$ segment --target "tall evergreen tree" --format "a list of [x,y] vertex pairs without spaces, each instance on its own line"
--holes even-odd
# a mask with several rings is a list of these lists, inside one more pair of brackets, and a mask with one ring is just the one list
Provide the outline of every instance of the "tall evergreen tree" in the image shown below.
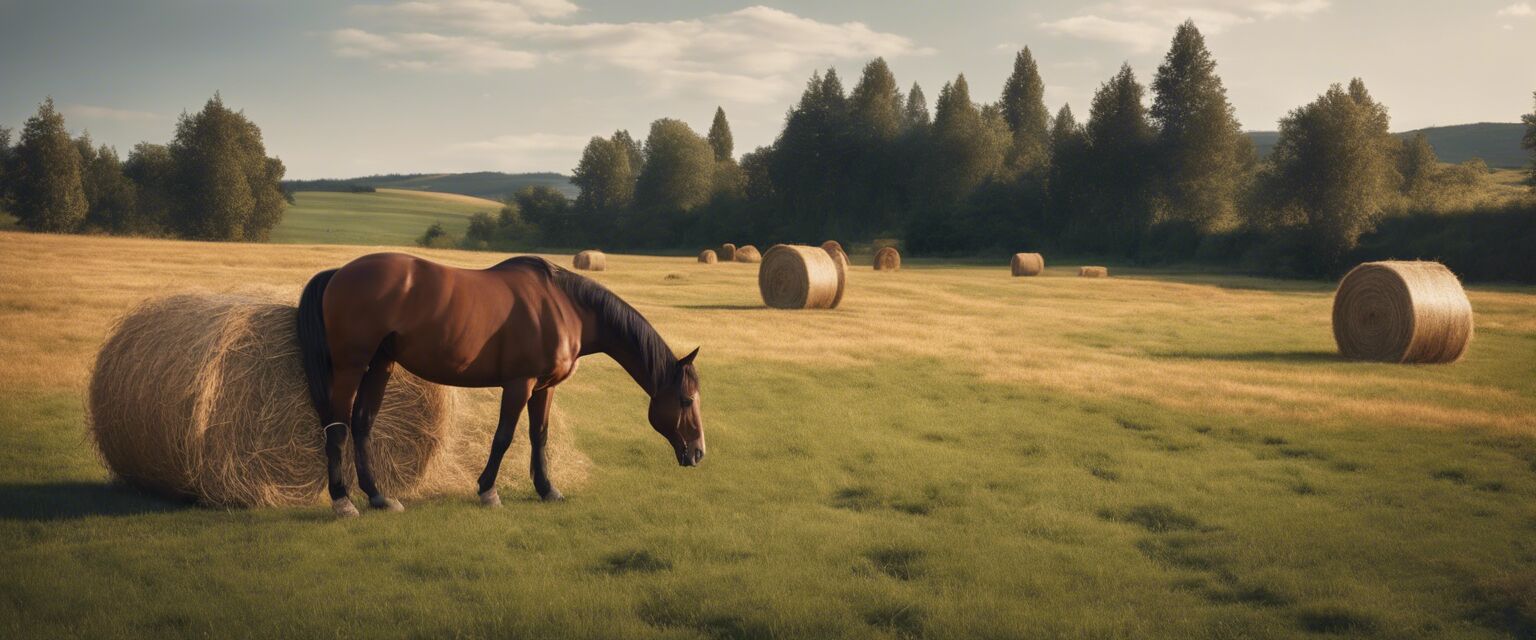
[[[1529,151],[1531,157],[1528,172],[1528,183],[1536,191],[1536,107],[1533,107],[1533,112],[1521,116],[1526,128],[1522,140],[1522,146]],[[1533,102],[1536,102],[1536,92],[1533,92]]]
[[1010,152],[1010,164],[1019,169],[1026,170],[1042,166],[1049,158],[1049,114],[1044,102],[1044,85],[1029,47],[1025,48],[1016,55],[1013,71],[1004,86],[1001,98],[1002,113],[1012,133],[1012,148]]
[[1083,210],[1085,169],[1084,164],[1087,145],[1086,134],[1075,118],[1068,104],[1063,105],[1053,120],[1051,134],[1051,159],[1047,183],[1048,187],[1048,215],[1045,220],[1044,231],[1051,236],[1058,236],[1071,225],[1072,220]]
[[1374,225],[1392,196],[1396,175],[1390,151],[1391,137],[1385,109],[1371,100],[1362,83],[1356,78],[1347,90],[1336,84],[1310,104],[1294,109],[1280,121],[1279,139],[1271,156],[1273,167],[1267,186],[1272,208],[1298,212],[1307,255],[1298,265],[1327,271],[1340,266],[1345,255],[1356,246],[1359,236]]
[[877,58],[865,65],[860,79],[849,97],[849,110],[850,122],[854,135],[865,141],[888,142],[894,139],[903,128],[903,98],[897,86],[895,78],[884,58]]
[[733,160],[734,142],[728,121],[722,107],[718,107],[707,136],[709,143],[713,150],[716,161]]
[[635,177],[630,166],[630,155],[620,142],[600,137],[593,137],[587,145],[579,162],[573,173],[571,181],[580,191],[575,203],[578,214],[587,219],[594,234],[600,236],[610,233],[619,212],[628,208],[633,202],[635,182]]
[[957,202],[995,173],[1001,165],[1006,141],[996,139],[996,130],[984,119],[981,111],[971,99],[967,81],[962,73],[952,83],[946,84],[936,102],[933,126],[933,156],[927,160],[932,164],[933,191],[942,202],[951,204]]
[[0,213],[9,212],[12,206],[11,195],[11,188],[9,177],[12,172],[13,152],[11,144],[12,131],[8,128],[0,127]]
[[1201,234],[1232,227],[1237,221],[1236,211],[1239,192],[1247,181],[1244,136],[1221,80],[1216,74],[1216,64],[1201,34],[1191,20],[1178,27],[1171,46],[1153,80],[1154,101],[1150,113],[1158,128],[1156,155],[1159,169],[1159,190],[1166,203],[1168,217]]
[[174,184],[176,188],[171,222],[178,234],[188,238],[211,240],[265,240],[270,231],[281,219],[286,203],[281,184],[284,168],[279,160],[267,157],[259,128],[241,113],[228,109],[217,93],[199,113],[182,116],[169,149],[175,168]]
[[845,173],[848,166],[848,104],[836,71],[829,69],[825,74],[813,73],[799,102],[788,114],[784,127],[775,143],[769,169],[782,211],[781,228],[769,232],[775,236],[808,241],[836,232],[834,219],[830,214],[837,206],[846,186]]
[[1100,87],[1092,99],[1086,131],[1088,145],[1086,158],[1093,184],[1097,185],[1086,202],[1085,215],[1076,218],[1072,238],[1081,248],[1134,253],[1154,218],[1149,192],[1151,173],[1150,152],[1154,134],[1142,101],[1144,89],[1137,81],[1129,64],[1124,64],[1116,75]]
[[919,85],[914,82],[907,95],[903,110],[904,126],[910,129],[928,127],[931,123],[930,113],[924,93]]
[[14,175],[10,180],[14,199],[14,213],[23,227],[37,231],[66,232],[76,230],[85,219],[87,204],[81,179],[81,154],[65,128],[63,116],[56,111],[52,99],[48,98],[39,107],[37,114],[26,121],[15,152]]
[[683,121],[663,118],[653,122],[645,144],[646,163],[636,185],[635,202],[637,206],[663,212],[686,212],[704,204],[709,200],[713,187],[714,151],[705,139],[699,136]]

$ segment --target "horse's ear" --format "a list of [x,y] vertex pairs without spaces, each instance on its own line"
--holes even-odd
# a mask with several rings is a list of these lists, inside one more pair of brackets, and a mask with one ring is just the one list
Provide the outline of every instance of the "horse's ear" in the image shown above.
[[692,352],[682,358],[678,362],[679,366],[686,366],[692,363],[698,354],[700,349],[696,347]]

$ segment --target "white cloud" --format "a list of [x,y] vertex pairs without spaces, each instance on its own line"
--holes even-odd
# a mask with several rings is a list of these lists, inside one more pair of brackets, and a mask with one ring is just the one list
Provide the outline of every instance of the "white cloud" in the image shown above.
[[615,23],[552,21],[578,12],[577,6],[563,0],[520,0],[506,3],[483,0],[406,1],[386,6],[359,7],[355,13],[377,22],[372,32],[350,27],[331,32],[333,51],[340,56],[371,59],[392,68],[483,72],[527,68],[547,63],[570,63],[625,69],[644,76],[657,94],[687,92],[745,102],[773,101],[799,85],[800,76],[816,66],[839,60],[931,54],[901,35],[879,32],[857,21],[833,25],[761,5],[684,21]]
[[566,135],[542,133],[512,134],[498,136],[487,140],[458,143],[448,146],[451,151],[481,151],[506,153],[581,150],[591,138],[584,136]]
[[500,135],[490,139],[449,144],[432,152],[437,164],[448,170],[462,170],[541,171],[553,166],[568,166],[591,138],[586,136],[540,133]]
[[1512,4],[1499,10],[1496,15],[1503,17],[1529,17],[1536,16],[1536,11],[1530,3],[1522,2],[1523,3]]
[[89,120],[120,121],[140,121],[166,119],[162,115],[150,112],[80,104],[68,104],[60,107],[60,111],[68,117]]
[[1240,25],[1281,18],[1303,18],[1329,8],[1329,0],[1271,0],[1255,3],[1238,0],[1122,0],[1097,6],[1090,12],[1043,23],[1045,30],[1064,35],[1092,40],[1122,44],[1140,52],[1150,51],[1168,42],[1176,25],[1192,19],[1204,34],[1218,34]]

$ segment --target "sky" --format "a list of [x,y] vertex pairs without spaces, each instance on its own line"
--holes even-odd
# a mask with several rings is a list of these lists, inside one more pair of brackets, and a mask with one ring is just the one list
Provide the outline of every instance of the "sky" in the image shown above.
[[51,95],[71,129],[126,153],[137,141],[167,142],[181,113],[198,109],[216,92],[262,127],[268,153],[283,158],[290,178],[351,177],[379,172],[571,171],[588,139],[625,128],[641,140],[655,118],[679,118],[704,133],[718,105],[731,121],[738,155],[772,142],[812,71],[832,67],[850,90],[867,60],[884,56],[904,88],[919,82],[931,102],[958,73],[966,74],[975,101],[996,101],[1019,48],[1028,45],[1039,62],[1051,112],[1068,103],[1082,121],[1093,91],[1125,61],[1148,83],[1178,23],[1192,18],[1204,34],[1244,129],[1270,131],[1287,111],[1313,99],[1331,84],[1359,76],[1391,113],[1393,130],[1484,121],[1511,122],[1531,111],[1536,71],[1536,0],[1393,1],[1389,0],[1112,0],[1104,2],[957,0],[934,2],[760,0],[743,2],[596,0],[224,1],[216,0],[0,0],[0,126],[16,129]]

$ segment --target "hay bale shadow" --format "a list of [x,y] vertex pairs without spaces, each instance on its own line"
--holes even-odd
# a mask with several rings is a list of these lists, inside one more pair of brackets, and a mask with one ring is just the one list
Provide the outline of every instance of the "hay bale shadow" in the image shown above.
[[1312,350],[1304,351],[1290,351],[1258,350],[1257,351],[1229,352],[1176,351],[1152,353],[1154,357],[1164,358],[1245,362],[1299,363],[1340,362],[1347,361],[1335,351]]
[[130,516],[190,509],[195,507],[194,503],[156,497],[120,484],[77,481],[47,483],[0,483],[0,520],[17,521],[50,521],[69,520],[95,516]]

